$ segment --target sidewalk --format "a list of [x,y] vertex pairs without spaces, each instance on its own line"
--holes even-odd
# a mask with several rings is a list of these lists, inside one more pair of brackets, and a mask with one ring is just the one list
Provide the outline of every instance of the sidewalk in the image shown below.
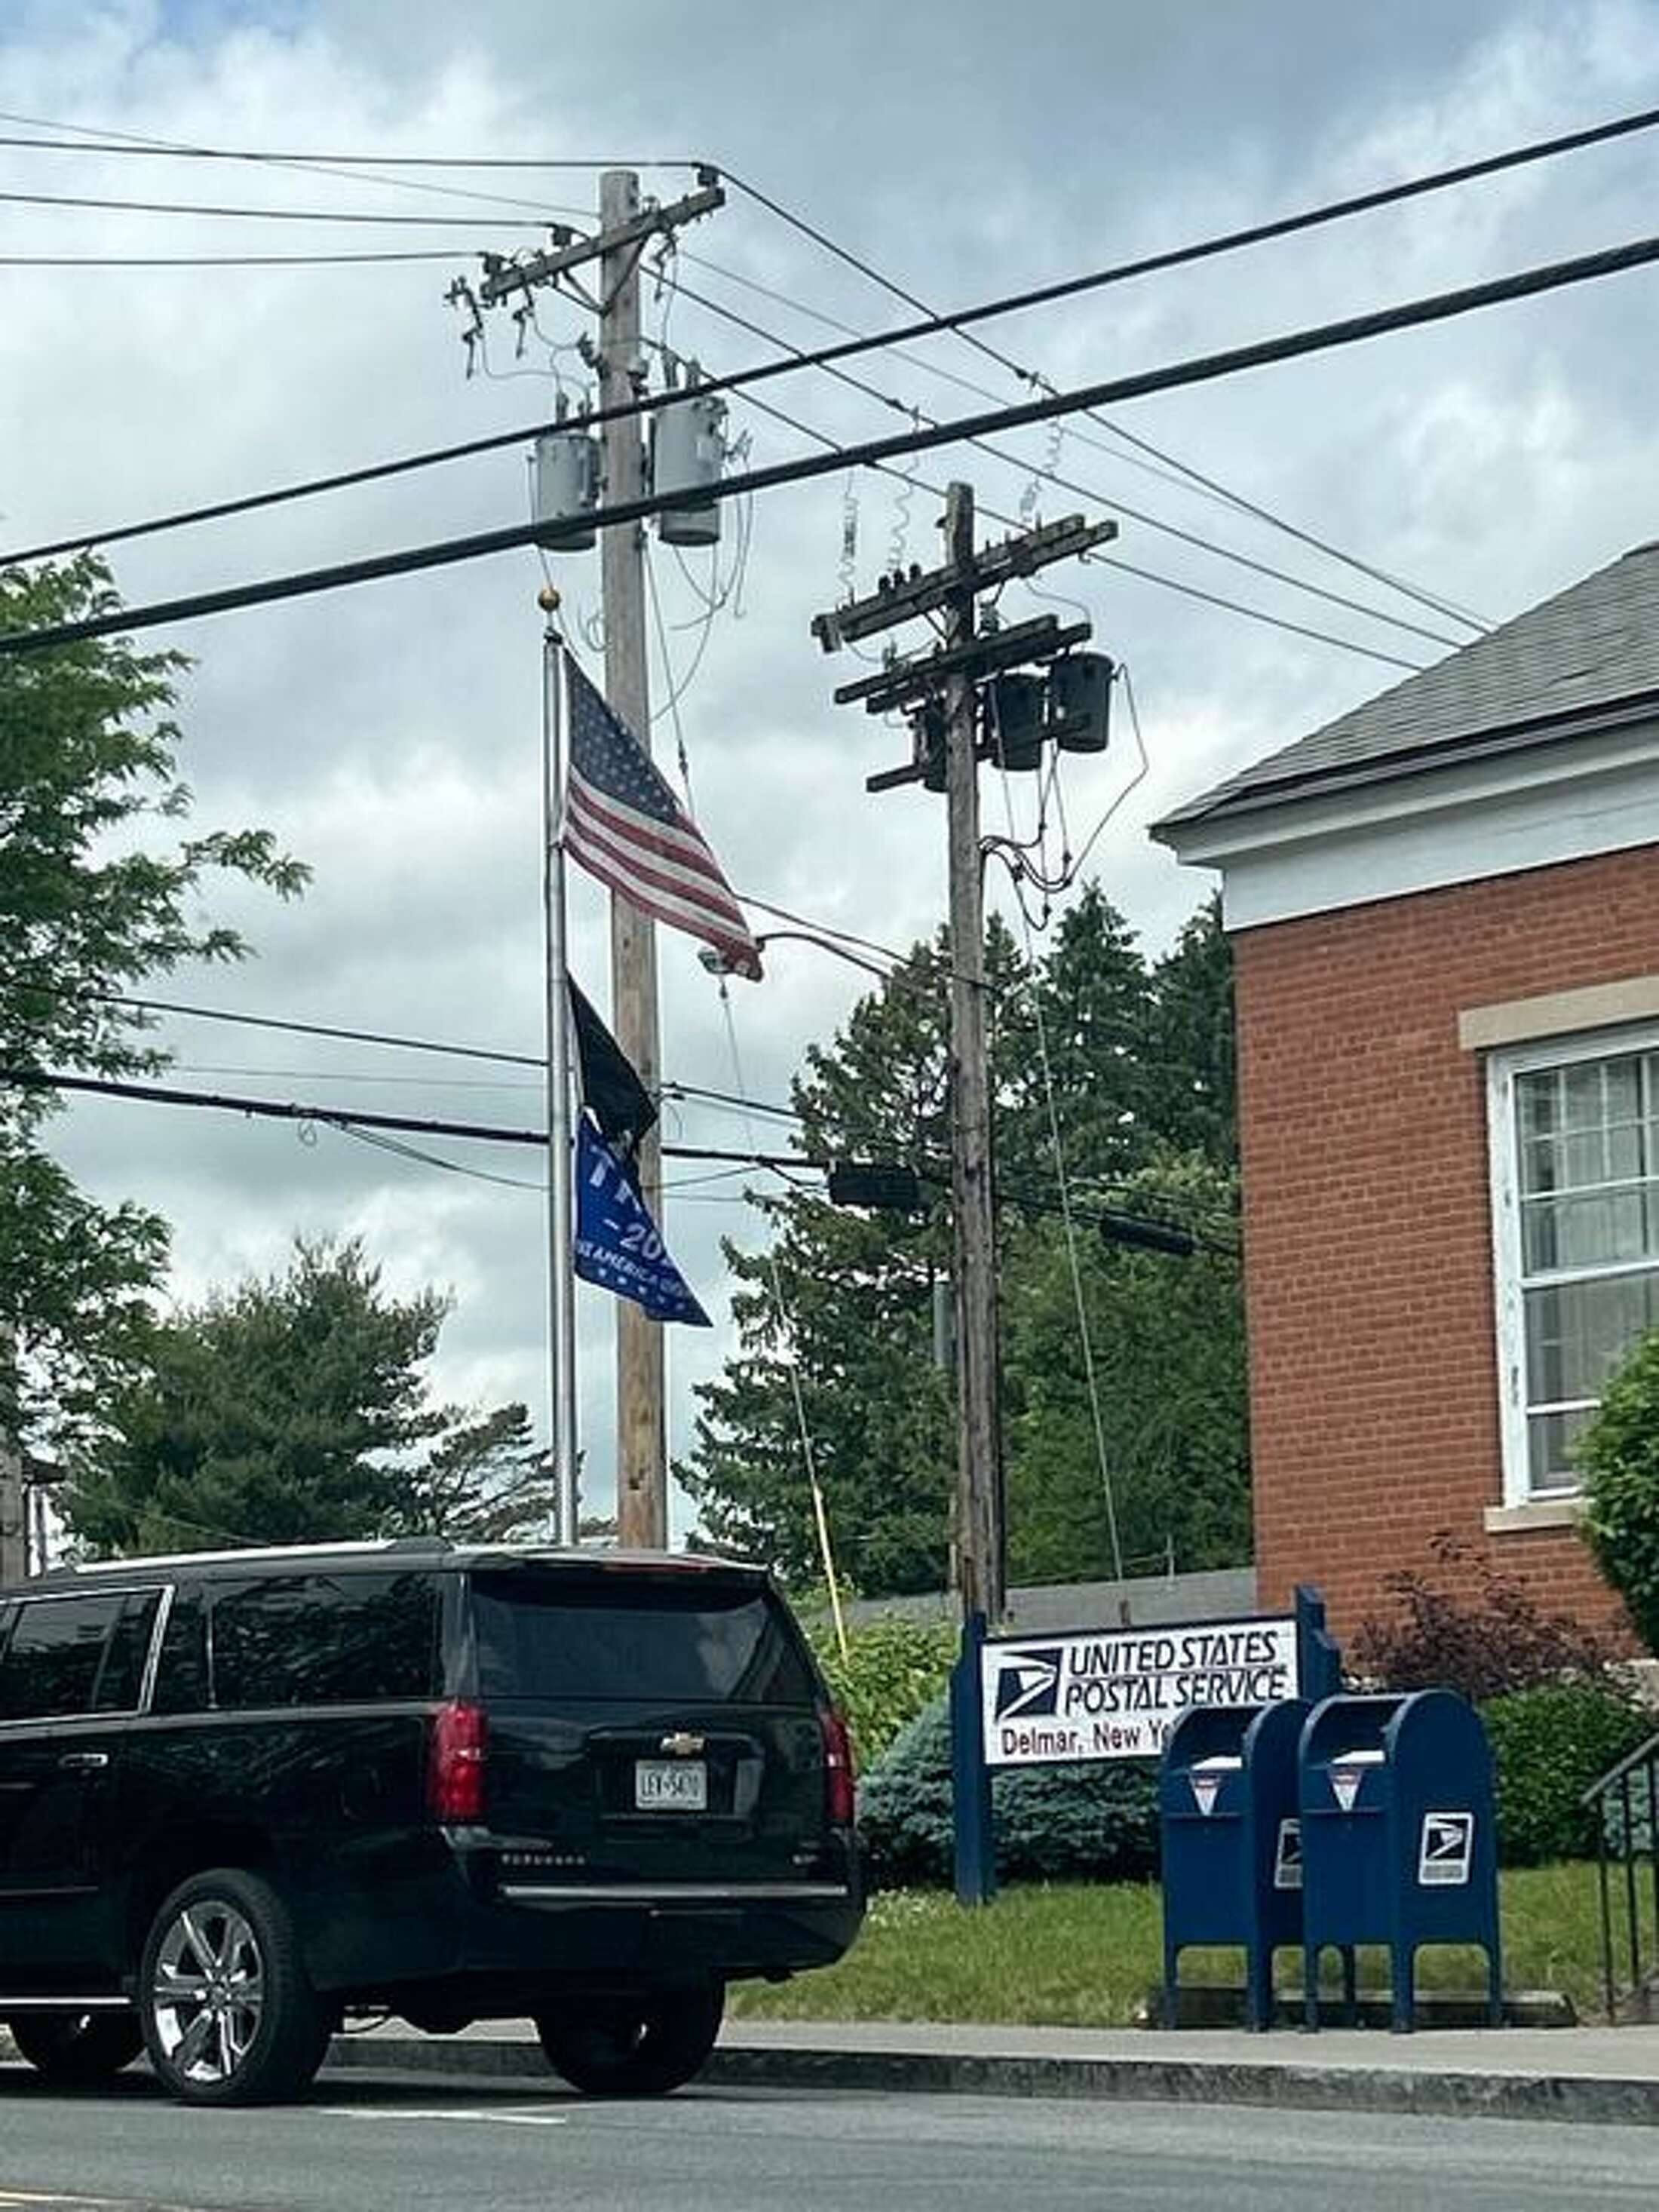
[[[853,2089],[1234,2104],[1299,2108],[1659,2125],[1659,2027],[1429,2030],[1406,2037],[1371,2029],[1253,2034],[1243,2030],[1102,2030],[902,2023],[730,2021],[699,2081],[707,2087]],[[398,2023],[335,2040],[331,2066],[549,2081],[546,2062],[526,2023],[483,2023],[455,2037],[424,2037]]]

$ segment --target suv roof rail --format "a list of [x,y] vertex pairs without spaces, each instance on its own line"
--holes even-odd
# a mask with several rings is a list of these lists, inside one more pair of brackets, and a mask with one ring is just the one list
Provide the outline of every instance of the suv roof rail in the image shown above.
[[81,1577],[154,1566],[224,1562],[231,1559],[257,1561],[313,1559],[322,1556],[392,1556],[410,1552],[428,1554],[453,1549],[449,1539],[434,1534],[363,1540],[324,1540],[288,1545],[234,1547],[157,1554],[132,1554],[108,1559],[64,1565],[49,1570],[47,1575],[33,1578],[38,1581],[61,1576]]

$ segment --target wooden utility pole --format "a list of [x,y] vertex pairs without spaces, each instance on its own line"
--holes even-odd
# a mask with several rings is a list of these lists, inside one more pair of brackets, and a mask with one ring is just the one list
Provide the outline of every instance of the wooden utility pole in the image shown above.
[[963,1612],[999,1620],[1005,1609],[994,1222],[985,1007],[983,881],[978,787],[978,694],[968,658],[977,627],[974,575],[974,498],[970,486],[955,482],[949,488],[945,523],[948,568],[958,580],[945,603],[945,649],[960,660],[944,678],[951,987],[951,1073],[954,1275],[958,1411],[957,1573]]
[[[644,393],[647,380],[640,340],[639,263],[650,242],[721,206],[725,196],[712,171],[699,173],[699,190],[667,207],[642,203],[636,173],[617,168],[600,176],[599,233],[590,238],[556,228],[549,251],[522,262],[488,260],[477,302],[490,307],[544,284],[563,285],[597,313],[600,409],[627,408]],[[667,1543],[667,1461],[663,1328],[629,1301],[617,1301],[616,1480],[618,1540],[623,1546],[660,1549]],[[651,741],[646,623],[643,526],[636,522],[606,528],[600,536],[606,701],[648,753]],[[660,1051],[654,926],[632,902],[611,894],[612,1030],[618,1045],[650,1094],[659,1093]],[[604,499],[608,503],[636,500],[645,488],[646,460],[641,416],[627,415],[602,428]],[[662,1220],[660,1142],[654,1130],[642,1139],[635,1154],[641,1194],[655,1219]],[[597,299],[580,291],[574,272],[597,261],[600,281]]]
[[[619,1540],[625,1547],[662,1548],[666,1543],[666,1453],[663,1328],[630,1302],[618,1301],[617,1311],[617,1501]],[[640,213],[638,178],[632,171],[612,170],[600,177],[601,239],[623,234],[624,243],[606,246],[600,260],[599,396],[601,409],[627,404],[642,388],[638,266],[642,244],[628,234]],[[650,735],[642,525],[634,522],[608,529],[600,536],[607,699],[648,752]],[[659,1093],[660,1048],[654,926],[638,908],[613,893],[611,906],[613,1030],[617,1043],[652,1097]],[[645,460],[640,420],[629,417],[604,425],[604,484],[607,502],[634,501],[644,489]],[[643,1138],[635,1154],[642,1198],[654,1219],[662,1220],[660,1141],[654,1128]]]
[[1090,635],[1087,622],[1064,627],[1052,615],[1004,629],[979,629],[977,595],[1115,536],[1115,525],[1070,518],[976,551],[973,490],[959,482],[950,485],[945,514],[946,561],[938,570],[887,579],[873,596],[817,617],[812,628],[826,650],[892,629],[903,622],[942,613],[945,634],[935,651],[886,663],[878,673],[836,689],[837,702],[863,702],[870,712],[914,711],[915,756],[907,765],[866,779],[872,791],[919,781],[947,796],[951,955],[953,1257],[957,1427],[957,1480],[954,1534],[955,1572],[964,1622],[998,1623],[1006,1610],[989,1085],[986,1040],[983,886],[978,794],[981,678],[1065,653]]

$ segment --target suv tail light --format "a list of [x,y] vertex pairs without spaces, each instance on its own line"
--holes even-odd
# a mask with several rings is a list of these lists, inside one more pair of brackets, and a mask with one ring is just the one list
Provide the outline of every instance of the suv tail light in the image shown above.
[[477,1824],[483,1818],[486,1718],[483,1707],[469,1702],[455,1701],[441,1706],[433,1718],[428,1780],[428,1806],[435,1820],[450,1824]]
[[832,1826],[851,1827],[855,1819],[855,1768],[853,1746],[844,1717],[833,1709],[823,1709],[819,1714],[824,1754],[826,1796],[825,1802],[826,1817]]

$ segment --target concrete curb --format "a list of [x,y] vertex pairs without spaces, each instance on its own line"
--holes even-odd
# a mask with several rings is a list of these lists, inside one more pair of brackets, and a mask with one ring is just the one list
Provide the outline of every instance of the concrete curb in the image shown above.
[[[723,2044],[697,2077],[705,2087],[911,2092],[1103,2100],[1243,2105],[1290,2109],[1659,2126],[1659,2079],[1547,2073],[1520,2074],[1158,2057],[1057,2057],[884,2050],[876,2042],[855,2051]],[[550,2082],[549,2070],[538,2045],[530,2039],[374,2036],[336,2039],[327,2063],[338,2069],[410,2072]]]

